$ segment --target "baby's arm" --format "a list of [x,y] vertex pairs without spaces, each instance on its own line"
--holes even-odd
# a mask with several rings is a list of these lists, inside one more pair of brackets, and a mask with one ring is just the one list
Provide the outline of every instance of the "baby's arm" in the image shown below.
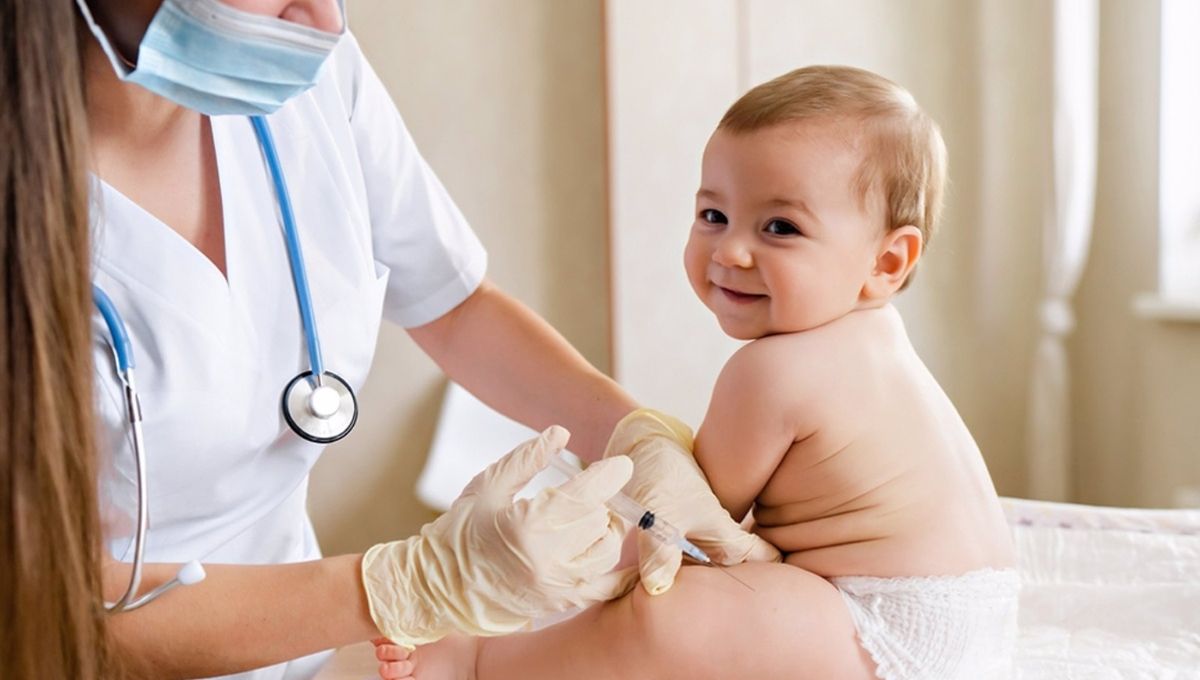
[[695,455],[717,497],[736,521],[743,519],[793,443],[810,436],[816,429],[811,401],[814,381],[799,377],[811,373],[798,369],[798,361],[808,363],[798,350],[796,338],[770,337],[751,342],[732,356],[718,377],[706,416],[698,431],[695,442]]

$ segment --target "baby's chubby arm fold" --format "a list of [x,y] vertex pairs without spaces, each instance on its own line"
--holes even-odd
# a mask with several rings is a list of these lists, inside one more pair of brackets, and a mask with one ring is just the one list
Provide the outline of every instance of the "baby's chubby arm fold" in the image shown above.
[[715,494],[736,521],[743,519],[791,446],[816,432],[815,406],[819,397],[817,374],[823,373],[793,335],[765,337],[745,345],[731,357],[718,377],[705,418],[698,431],[694,451],[696,459],[705,473]]

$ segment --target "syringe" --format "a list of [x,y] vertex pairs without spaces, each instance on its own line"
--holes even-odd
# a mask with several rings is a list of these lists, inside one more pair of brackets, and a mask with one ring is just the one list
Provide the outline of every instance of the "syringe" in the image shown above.
[[[661,543],[675,545],[686,555],[700,564],[707,566],[719,566],[701,549],[686,539],[680,531],[669,523],[622,492],[618,492],[605,503],[612,511]],[[557,454],[550,458],[550,465],[570,479],[579,474],[581,470]],[[722,571],[738,582],[753,591],[749,585],[722,569]]]

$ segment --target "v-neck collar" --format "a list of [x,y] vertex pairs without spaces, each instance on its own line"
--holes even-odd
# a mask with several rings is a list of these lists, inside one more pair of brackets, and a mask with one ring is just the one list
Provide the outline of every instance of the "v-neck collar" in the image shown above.
[[206,255],[169,225],[98,175],[92,174],[93,184],[91,210],[96,211],[93,235],[97,265],[114,276],[130,283],[194,320],[208,332],[215,332],[227,326],[234,312],[235,290],[244,272],[241,232],[248,220],[239,218],[236,183],[244,180],[238,166],[236,145],[244,142],[230,125],[242,124],[249,131],[249,121],[236,117],[211,117],[210,121],[221,206],[225,259],[224,275]]
[[233,179],[229,177],[228,167],[234,162],[227,148],[227,117],[209,117],[221,209],[221,223],[225,268],[224,274],[209,257],[167,223],[98,175],[92,174],[95,190],[91,209],[101,211],[101,219],[92,221],[104,226],[95,235],[102,254],[106,251],[120,256],[108,258],[112,266],[140,279],[150,279],[147,283],[161,281],[159,276],[140,276],[139,273],[161,274],[163,269],[184,269],[189,276],[196,276],[205,288],[223,289],[227,295],[236,275],[233,262],[236,258],[235,229],[231,229],[231,210],[228,187]]

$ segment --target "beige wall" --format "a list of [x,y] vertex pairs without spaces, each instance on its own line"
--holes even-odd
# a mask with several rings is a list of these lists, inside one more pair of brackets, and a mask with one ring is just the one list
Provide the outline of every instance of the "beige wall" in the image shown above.
[[[422,151],[489,249],[489,276],[548,319],[595,364],[608,370],[608,330],[604,180],[604,144],[601,9],[599,0],[560,2],[545,0],[352,0],[348,6],[350,25],[389,90]],[[444,381],[439,372],[398,327],[384,326],[370,380],[360,394],[361,418],[352,436],[328,449],[315,469],[310,488],[310,508],[323,548],[330,553],[366,548],[372,542],[407,536],[433,515],[414,498],[413,488],[430,444]]]

